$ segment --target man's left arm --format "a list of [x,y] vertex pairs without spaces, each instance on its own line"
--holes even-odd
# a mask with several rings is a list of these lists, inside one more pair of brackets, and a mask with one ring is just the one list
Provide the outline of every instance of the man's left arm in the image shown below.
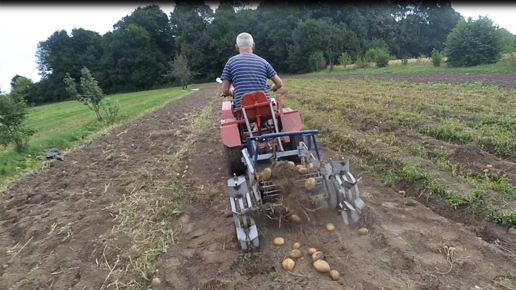
[[267,78],[268,78],[272,80],[274,84],[272,85],[271,90],[275,92],[276,91],[282,87],[282,81],[279,77],[276,72],[269,63],[267,63],[266,70],[267,74]]

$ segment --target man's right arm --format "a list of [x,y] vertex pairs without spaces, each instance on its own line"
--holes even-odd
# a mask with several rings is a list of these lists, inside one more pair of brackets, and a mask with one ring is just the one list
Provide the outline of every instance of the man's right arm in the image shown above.
[[223,70],[223,72],[221,78],[223,80],[222,89],[222,94],[225,95],[231,95],[233,86],[232,84],[231,67],[229,64],[229,61],[227,62]]

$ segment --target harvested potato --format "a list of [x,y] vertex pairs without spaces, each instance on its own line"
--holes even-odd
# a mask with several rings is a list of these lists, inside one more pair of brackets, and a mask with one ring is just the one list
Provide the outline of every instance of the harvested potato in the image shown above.
[[300,247],[300,243],[295,243],[293,246],[294,249],[299,249]]
[[308,166],[308,171],[313,172],[317,169],[315,167],[311,162]]
[[289,257],[295,259],[300,258],[301,256],[301,252],[299,250],[295,249],[291,250],[289,253]]
[[267,181],[270,180],[272,173],[271,169],[269,168],[265,168],[262,173],[263,180]]
[[312,177],[310,178],[308,178],[305,182],[305,188],[308,190],[312,190],[316,183],[315,179]]
[[311,256],[312,255],[318,251],[314,248],[309,248],[308,252]]
[[324,259],[324,255],[323,252],[319,251],[318,251],[312,254],[312,259],[315,263],[315,261]]
[[299,167],[298,168],[298,172],[301,174],[306,174],[308,173],[308,169],[306,167],[302,166],[301,166]]
[[360,228],[358,231],[359,234],[362,235],[367,235],[368,233],[368,229],[366,228]]
[[283,245],[284,243],[284,239],[280,237],[278,237],[274,239],[273,243],[276,245]]
[[152,284],[153,286],[157,286],[161,284],[161,279],[157,277],[155,277],[154,279],[153,277]]
[[282,262],[282,264],[283,268],[288,271],[292,271],[293,270],[295,266],[295,262],[292,259],[288,258],[286,259]]
[[322,260],[318,260],[313,263],[314,267],[318,272],[325,273],[330,272],[330,270],[331,270],[329,265],[326,261]]
[[295,214],[294,213],[291,217],[291,220],[295,222],[299,222],[301,221],[299,216]]
[[294,162],[292,161],[288,161],[288,163],[291,169],[294,170],[296,169],[296,166]]
[[331,270],[330,273],[330,277],[331,275],[332,280],[336,281],[339,280],[340,276],[339,272],[335,270]]
[[329,223],[326,225],[326,229],[329,231],[333,231],[335,230],[335,226],[333,224]]

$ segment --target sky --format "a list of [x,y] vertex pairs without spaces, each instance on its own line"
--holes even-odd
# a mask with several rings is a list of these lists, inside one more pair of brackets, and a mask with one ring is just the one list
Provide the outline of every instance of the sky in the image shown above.
[[[103,34],[113,29],[113,25],[124,17],[130,14],[136,7],[151,4],[144,2],[140,4],[132,2],[131,4],[124,4],[80,7],[76,5],[68,7],[64,5],[57,6],[53,5],[42,6],[30,5],[0,5],[0,91],[10,92],[10,80],[17,74],[30,78],[35,82],[39,81],[40,77],[38,73],[35,55],[38,43],[45,40],[55,31],[65,29],[69,34],[73,28],[82,28]],[[456,5],[452,3],[452,7],[466,18],[471,17],[476,20],[479,15],[488,15],[495,23],[516,35],[516,4],[478,5],[469,4],[462,2]],[[159,4],[161,9],[168,15],[174,8],[173,1],[168,4]],[[209,5],[214,9],[218,6],[217,2]]]

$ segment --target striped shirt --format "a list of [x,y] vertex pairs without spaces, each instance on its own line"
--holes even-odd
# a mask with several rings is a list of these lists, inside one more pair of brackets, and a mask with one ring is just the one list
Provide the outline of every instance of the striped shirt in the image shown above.
[[266,84],[267,78],[270,79],[276,75],[276,72],[268,62],[262,58],[252,53],[241,53],[229,59],[224,68],[221,78],[223,80],[227,80],[234,85],[234,97],[233,95],[235,109],[236,108],[240,107],[240,101],[243,94],[258,91],[264,91],[268,99],[271,99],[266,88]]

